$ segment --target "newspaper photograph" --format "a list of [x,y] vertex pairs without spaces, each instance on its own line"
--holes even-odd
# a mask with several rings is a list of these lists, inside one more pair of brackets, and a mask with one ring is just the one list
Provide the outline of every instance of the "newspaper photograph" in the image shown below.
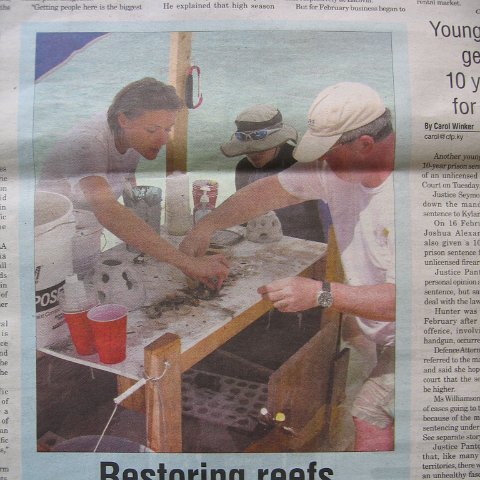
[[5,104],[1,145],[0,238],[0,396],[2,416],[0,479],[46,478],[151,479],[204,479],[475,478],[480,476],[480,357],[478,315],[480,267],[478,113],[480,10],[473,1],[418,0],[405,3],[345,0],[212,2],[31,1],[0,3],[1,92]]
[[[180,422],[183,404],[184,414],[197,420],[189,434],[186,421],[183,428],[186,441],[173,448],[158,440],[160,450],[243,451],[250,440],[247,432],[279,428],[293,436],[297,445],[309,441],[310,421],[320,430],[328,415],[331,369],[335,367],[337,338],[329,338],[328,346],[312,346],[334,335],[330,321],[321,326],[322,308],[330,307],[337,294],[353,305],[344,311],[366,316],[359,323],[374,344],[378,336],[381,350],[393,351],[395,292],[393,186],[390,174],[394,170],[394,136],[390,111],[370,84],[378,83],[392,99],[391,35],[376,33],[302,32],[196,32],[195,34],[106,34],[72,58],[72,73],[56,81],[61,71],[42,73],[35,96],[34,132],[38,123],[39,150],[52,136],[42,132],[53,122],[66,125],[59,111],[48,106],[52,102],[67,105],[74,127],[45,153],[44,161],[39,153],[36,198],[36,234],[37,345],[42,350],[164,389],[146,376],[143,351],[160,333],[176,334],[182,340],[181,354],[200,360],[182,373],[182,397],[170,400],[179,408],[177,420],[171,412],[159,412],[159,428],[170,430],[161,423]],[[84,72],[97,67],[101,48],[106,61],[100,61],[109,78],[119,59],[112,53],[127,43],[133,52],[149,45],[158,52],[162,45],[167,64],[172,42],[179,41],[178,55],[197,57],[200,65],[185,70],[187,83],[195,71],[196,82],[203,87],[187,118],[194,124],[201,121],[200,141],[190,133],[188,172],[167,174],[163,190],[158,184],[161,173],[150,169],[140,186],[135,174],[141,168],[139,157],[153,162],[166,144],[183,102],[173,88],[152,77],[131,81],[115,94],[107,111],[78,125],[71,109],[79,105],[79,116],[87,114],[83,96],[74,102],[72,91]],[[356,67],[360,50],[368,51],[375,44],[376,56],[363,66],[364,82],[340,82],[326,87],[309,114],[309,128],[325,135],[331,145],[317,146],[333,157],[326,178],[303,193],[305,181],[323,170],[323,163],[310,168],[312,160],[322,157],[308,146],[304,161],[309,169],[298,169],[297,178],[291,186],[279,173],[296,163],[294,145],[300,155],[302,145],[295,128],[284,120],[279,108],[271,104],[274,98],[289,97],[281,91],[299,83],[307,100],[320,85],[312,85],[305,57],[296,55],[298,44],[319,55],[315,62],[327,66],[323,45],[356,46],[344,61],[345,75],[355,70],[358,81],[363,75]],[[336,230],[341,255],[350,258],[345,267],[351,279],[369,270],[360,286],[378,277],[385,293],[366,287],[370,305],[379,309],[370,313],[367,306],[355,306],[359,292],[337,292],[322,281],[293,278],[323,257],[330,223],[341,222]],[[116,318],[121,304],[129,321],[123,321],[123,343],[107,346],[115,352],[104,351],[96,331],[87,323],[100,302],[102,311],[110,305]],[[393,450],[393,353],[385,353],[390,361],[381,409],[388,409],[372,422],[365,421],[371,429],[378,423],[386,442],[379,450]],[[223,330],[264,298],[273,304],[264,317],[263,334],[258,323],[238,334],[232,345]],[[368,136],[383,146],[372,150],[373,165],[358,172],[346,162],[346,145],[352,145],[355,139]],[[297,362],[312,362],[310,349],[320,365],[312,365],[303,383],[277,370],[292,355],[292,347],[297,343]],[[76,43],[83,36],[79,33],[37,33],[37,42],[51,42],[37,50],[36,62],[42,66],[41,51],[47,51],[50,59],[61,34],[63,50],[72,37]],[[207,243],[216,255],[204,256],[195,232],[218,214],[220,235]],[[42,370],[53,373],[49,355],[39,365],[38,380],[49,414],[60,420],[60,411],[54,409],[48,379],[43,379]],[[286,63],[297,73],[290,83],[273,91],[262,87],[260,76],[279,77],[278,67]],[[357,224],[360,215],[372,226],[369,241],[375,249],[361,254],[362,230]],[[116,234],[123,244],[100,252],[102,227]],[[235,184],[239,191],[249,183],[257,188],[247,190],[246,202],[232,196],[231,179],[236,156]],[[251,73],[251,58],[260,58],[267,47],[271,61],[265,60],[257,81]],[[243,45],[244,53],[219,59],[228,41]],[[361,182],[352,177],[369,174],[374,196],[352,186]],[[218,123],[207,120],[222,116],[225,95],[246,90],[235,98]],[[47,439],[51,429],[42,404],[36,405]],[[229,428],[247,431],[234,434],[248,437],[228,444]],[[175,237],[184,237],[180,251],[169,253]],[[234,204],[215,207],[220,192]],[[162,192],[165,191],[165,229],[161,229]],[[189,171],[209,178],[194,180],[189,186]],[[74,218],[70,222],[66,199],[71,200]],[[359,406],[358,423],[369,415]],[[245,362],[262,373],[245,372]],[[227,118],[237,102],[238,116]],[[80,65],[80,56],[96,56]],[[290,354],[284,359],[268,349]],[[364,450],[378,449],[365,440]],[[246,223],[245,231],[228,229]],[[193,118],[201,107],[205,118]],[[112,70],[106,69],[108,58],[113,58]],[[234,235],[235,249],[225,237]],[[195,446],[188,447],[188,439],[196,437]],[[93,435],[103,421],[95,420]],[[290,449],[288,439],[278,450]],[[384,64],[383,75],[373,65]],[[225,85],[224,96],[214,86]],[[274,193],[277,180],[284,188]],[[122,196],[125,205],[119,208],[117,199]],[[326,359],[318,353],[331,349]],[[214,440],[220,435],[222,442],[217,448]],[[178,275],[166,263],[186,274]],[[299,398],[310,397],[308,407]],[[295,179],[293,171],[288,168],[288,178]],[[245,328],[256,319],[245,319]],[[68,101],[61,102],[62,89]],[[258,353],[265,349],[265,361]],[[347,112],[338,118],[338,109]],[[319,340],[312,337],[320,329]]]

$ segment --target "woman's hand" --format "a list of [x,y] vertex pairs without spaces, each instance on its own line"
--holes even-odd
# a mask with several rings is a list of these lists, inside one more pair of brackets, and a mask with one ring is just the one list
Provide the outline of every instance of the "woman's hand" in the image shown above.
[[213,290],[219,290],[228,275],[229,269],[229,261],[222,255],[211,255],[213,256],[192,257],[187,266],[181,270],[189,277],[200,280],[203,283],[209,288]]
[[[164,239],[147,224],[130,210],[118,203],[107,181],[102,177],[93,176],[84,178],[80,181],[80,185],[98,221],[105,227],[126,243],[132,245],[141,251],[163,262],[167,262],[178,268],[189,277],[200,280],[210,288],[219,289],[228,274],[228,262],[224,256],[220,255],[194,258],[198,255],[203,255],[207,248],[210,235],[200,236],[205,239],[195,248],[186,248],[184,252],[177,250],[174,246]],[[196,237],[192,236],[191,245],[196,245]],[[202,248],[206,241],[206,248]]]

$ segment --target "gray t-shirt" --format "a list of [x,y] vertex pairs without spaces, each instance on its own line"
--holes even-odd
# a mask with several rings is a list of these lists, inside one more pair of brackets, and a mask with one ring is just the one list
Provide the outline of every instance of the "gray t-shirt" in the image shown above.
[[69,197],[75,208],[84,209],[90,209],[79,186],[79,181],[83,178],[91,176],[99,176],[105,178],[117,199],[122,194],[125,183],[133,177],[141,155],[133,149],[128,149],[124,154],[120,154],[115,147],[114,136],[108,125],[106,114],[94,116],[89,122],[77,126],[56,144],[46,159],[40,177],[38,188],[63,194]]

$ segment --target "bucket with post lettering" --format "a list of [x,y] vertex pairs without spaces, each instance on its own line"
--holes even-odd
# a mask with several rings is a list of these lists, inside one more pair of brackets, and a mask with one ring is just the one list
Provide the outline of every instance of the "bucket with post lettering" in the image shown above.
[[35,291],[37,348],[48,347],[65,342],[69,337],[69,333],[58,298],[63,290],[66,276],[73,273],[72,248],[72,240],[75,233],[75,222],[72,203],[67,197],[53,192],[37,191],[35,195],[34,217],[35,231]]

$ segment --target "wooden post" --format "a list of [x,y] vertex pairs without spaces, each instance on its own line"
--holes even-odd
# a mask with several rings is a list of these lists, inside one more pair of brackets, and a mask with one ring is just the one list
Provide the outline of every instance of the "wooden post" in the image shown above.
[[[337,356],[332,366],[331,393],[328,416],[329,418],[328,423],[329,429],[328,433],[330,444],[335,446],[338,442],[339,433],[344,434],[342,412],[343,414],[342,403],[345,399],[346,382],[348,373],[349,361],[349,349],[342,349],[342,335],[343,313],[327,310],[325,313],[325,321],[338,320]],[[341,261],[340,253],[336,239],[334,228],[331,226],[329,232],[329,239],[327,251],[326,272],[326,279],[332,282],[344,282],[345,277]]]
[[329,233],[329,240],[327,249],[326,266],[325,278],[331,282],[344,282],[344,275],[343,268],[341,262],[340,252],[336,241],[336,237],[334,228],[330,226]]
[[[183,99],[185,98],[185,84],[188,70],[191,65],[191,54],[192,32],[173,32],[171,36],[170,61],[169,72],[169,82],[176,88],[178,96]],[[185,106],[179,113],[166,150],[166,166],[167,174],[177,171],[186,172],[187,168],[188,121],[188,110]]]
[[330,444],[333,447],[344,442],[342,438],[345,434],[345,430],[343,427],[343,415],[345,415],[343,404],[345,400],[346,394],[345,394],[347,379],[349,362],[350,350],[345,347],[337,356],[334,362],[332,373],[332,391],[330,403],[330,412],[329,431],[328,433]]
[[181,388],[180,353],[180,340],[178,336],[170,333],[166,333],[145,348],[145,373],[147,378],[152,380],[147,381],[145,386],[146,408],[147,438],[147,446],[155,452],[182,452],[182,424],[181,419],[182,411]]

